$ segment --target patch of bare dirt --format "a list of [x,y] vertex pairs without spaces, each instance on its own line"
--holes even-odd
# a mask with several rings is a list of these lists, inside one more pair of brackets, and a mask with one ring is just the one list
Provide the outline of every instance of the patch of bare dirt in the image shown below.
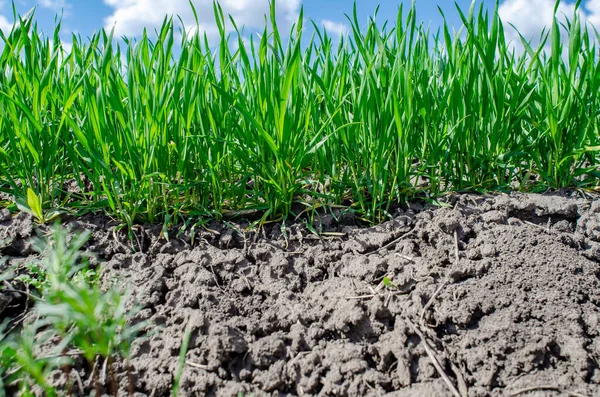
[[[288,225],[286,237],[277,226],[258,235],[244,235],[216,224],[199,234],[193,247],[189,236],[158,240],[159,228],[148,228],[138,234],[137,244],[141,252],[132,252],[126,239],[116,242],[109,223],[97,218],[78,219],[70,224],[94,232],[87,249],[99,255],[105,284],[128,282],[141,309],[135,321],[150,321],[146,335],[135,343],[132,356],[134,386],[138,396],[168,396],[171,391],[184,332],[189,324],[192,332],[179,394],[185,396],[309,396],[440,396],[571,395],[600,396],[600,202],[553,195],[458,195],[448,198],[448,208],[414,206],[398,213],[396,219],[371,228],[331,226],[338,233],[315,239],[300,224]],[[26,239],[32,233],[27,216],[0,217],[0,253],[12,261],[29,254]],[[122,394],[127,396],[127,376],[121,373]],[[11,298],[0,295],[0,305]]]

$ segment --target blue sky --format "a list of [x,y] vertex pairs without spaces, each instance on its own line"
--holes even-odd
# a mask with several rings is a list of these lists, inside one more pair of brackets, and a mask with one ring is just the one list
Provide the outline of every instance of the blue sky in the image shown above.
[[[64,10],[63,19],[63,27],[65,35],[70,31],[76,31],[86,36],[103,27],[111,26],[106,20],[114,16],[118,17],[119,12],[123,13],[124,7],[119,8],[118,3],[129,3],[125,0],[112,2],[103,0],[16,0],[15,4],[19,13],[24,14],[37,5],[36,19],[45,30],[51,29],[54,25],[54,17]],[[343,13],[351,14],[354,1],[348,0],[305,0],[297,2],[304,7],[305,16],[318,22],[329,21],[338,24],[347,24],[347,20]],[[411,1],[387,0],[382,0],[378,2],[369,0],[357,0],[357,6],[359,17],[366,21],[368,17],[372,15],[377,5],[380,4],[379,19],[395,19],[399,5],[403,3],[406,10],[411,5]],[[447,12],[454,22],[458,23],[458,16],[454,11],[453,1],[446,1],[421,0],[417,2],[418,18],[426,23],[432,22],[432,26],[439,26],[441,19],[437,8],[438,4]],[[12,6],[10,0],[0,1],[0,12],[8,21],[12,23]],[[157,1],[142,1],[138,2],[141,9],[145,5],[165,3],[164,14],[168,14],[171,9],[181,9],[170,6],[171,0]],[[221,3],[247,3],[249,7],[253,4],[262,3],[266,5],[267,1],[225,1]],[[469,8],[470,0],[457,0],[458,4],[465,9]],[[485,4],[493,8],[493,0],[485,0]],[[212,3],[209,1],[197,1],[193,3]],[[132,31],[126,31],[126,35],[132,35]],[[187,0],[179,2],[187,5]],[[152,22],[143,25],[153,26]],[[293,6],[295,2],[289,1]]]
[[[179,14],[187,25],[193,25],[193,19],[188,0],[14,0],[18,12],[24,14],[36,5],[36,19],[43,31],[51,32],[56,14],[63,14],[62,39],[68,43],[71,32],[79,33],[84,38],[104,27],[115,27],[117,36],[124,35],[131,37],[139,35],[144,27],[153,28],[160,25],[165,15]],[[299,8],[303,5],[307,17],[336,34],[349,26],[343,14],[352,12],[353,0],[276,0],[279,10],[278,17],[280,24],[284,26],[296,20]],[[500,15],[505,22],[515,24],[522,33],[532,37],[539,33],[543,27],[551,22],[554,0],[501,0]],[[268,0],[220,0],[226,13],[231,13],[239,23],[247,26],[250,32],[262,26],[262,17],[268,9]],[[418,19],[435,30],[441,23],[441,18],[437,9],[438,4],[445,12],[451,24],[461,25],[452,0],[416,0]],[[412,1],[390,0],[356,0],[360,19],[364,22],[374,12],[376,5],[380,4],[379,20],[395,19],[399,5],[404,2],[405,8],[409,8]],[[212,15],[212,0],[192,0],[198,11],[202,28],[210,35],[216,33]],[[587,21],[600,27],[600,0],[584,0],[581,12]],[[0,0],[0,29],[8,30],[13,22],[11,0]],[[562,1],[560,11],[568,15],[572,14],[574,7],[574,1]],[[458,5],[466,11],[472,0],[457,0]],[[486,7],[493,8],[494,0],[478,0]]]

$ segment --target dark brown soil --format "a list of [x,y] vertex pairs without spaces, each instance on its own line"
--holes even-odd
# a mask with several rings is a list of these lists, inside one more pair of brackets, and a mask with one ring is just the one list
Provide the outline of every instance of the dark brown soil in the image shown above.
[[[390,221],[372,228],[338,225],[328,216],[321,219],[322,227],[337,231],[316,239],[301,224],[289,225],[286,239],[276,226],[259,235],[245,235],[217,224],[197,235],[193,248],[188,237],[157,240],[159,229],[147,228],[137,236],[142,252],[131,252],[128,240],[115,241],[110,226],[90,217],[70,223],[94,232],[87,248],[97,254],[102,264],[104,283],[128,283],[142,308],[135,321],[149,320],[148,333],[134,345],[132,360],[136,396],[170,396],[184,332],[189,324],[192,332],[181,383],[181,396],[346,396],[508,396],[600,396],[600,202],[552,195],[509,195],[488,196],[458,195],[449,198],[447,208],[413,206]],[[14,261],[32,254],[27,238],[33,233],[31,220],[26,216],[0,216],[0,253]],[[0,313],[17,297],[0,294]],[[126,395],[127,378],[121,371],[122,395]],[[432,357],[439,361],[439,370],[433,365]],[[384,275],[393,283],[383,284]]]

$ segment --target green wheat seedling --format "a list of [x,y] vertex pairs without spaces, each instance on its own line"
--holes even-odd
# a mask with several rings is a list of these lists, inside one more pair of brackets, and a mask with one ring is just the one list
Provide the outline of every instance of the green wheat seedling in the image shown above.
[[[201,29],[189,29],[166,18],[154,37],[144,31],[139,39],[115,40],[112,32],[101,30],[85,40],[74,34],[69,54],[61,47],[59,22],[50,38],[40,32],[32,14],[22,18],[10,32],[1,32],[0,83],[0,190],[16,197],[43,223],[52,209],[105,211],[130,228],[137,222],[177,224],[191,216],[202,219],[220,218],[225,214],[261,212],[263,221],[289,218],[311,207],[346,206],[371,223],[390,216],[390,206],[417,196],[433,198],[447,191],[508,189],[515,186],[526,191],[568,187],[597,188],[600,141],[600,65],[598,61],[599,33],[583,23],[576,11],[568,21],[557,15],[535,48],[523,37],[521,43],[509,43],[497,6],[492,11],[475,2],[468,10],[457,9],[464,26],[454,33],[446,22],[436,33],[419,23],[415,6],[407,11],[400,7],[396,19],[385,24],[373,17],[364,25],[355,11],[347,16],[350,32],[336,40],[315,23],[305,25],[302,11],[290,31],[282,31],[275,18],[274,1],[259,36],[249,34],[214,3],[218,39],[212,43]],[[523,46],[524,51],[515,51],[513,44]]]
[[179,393],[180,389],[180,382],[183,372],[185,365],[185,358],[188,352],[189,344],[191,338],[192,330],[192,322],[188,320],[182,340],[178,362],[174,378],[171,396],[173,397],[177,397]]
[[40,197],[31,188],[27,188],[26,199],[18,199],[16,203],[18,209],[29,214],[33,216],[36,221],[40,224],[44,224],[56,218],[60,213],[60,211],[56,209],[53,209],[46,211],[43,208],[43,204]]

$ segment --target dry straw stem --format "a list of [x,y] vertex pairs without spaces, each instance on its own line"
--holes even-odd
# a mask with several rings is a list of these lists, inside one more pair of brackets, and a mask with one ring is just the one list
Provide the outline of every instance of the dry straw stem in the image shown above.
[[511,393],[509,396],[514,397],[520,395],[537,391],[554,391],[566,394],[570,397],[587,397],[587,396],[579,393],[566,390],[564,388],[554,385],[541,385],[539,386],[535,386],[521,389]]
[[[449,280],[450,269],[448,269],[445,277],[443,281],[426,304],[423,309],[420,316],[420,322],[421,326],[425,327],[424,321],[424,317],[426,313],[444,287],[448,284]],[[460,259],[459,254],[459,245],[458,232],[456,228],[454,231],[454,237],[455,259],[455,266],[457,266]]]
[[[452,364],[452,368],[456,375],[459,387],[457,390],[457,388],[450,379],[440,364],[433,349],[432,348],[423,332],[410,319],[406,318],[405,319],[411,327],[412,330],[418,335],[421,340],[426,352],[439,375],[442,377],[448,388],[452,393],[454,397],[468,397],[468,389],[460,371],[456,365]],[[437,296],[447,284],[449,280],[449,269],[448,273],[444,280],[431,297],[422,310],[420,317],[420,325],[424,330],[426,327],[424,320],[425,313],[433,303]],[[458,232],[456,228],[454,232],[455,266],[457,266],[460,259],[459,253],[458,236]]]
[[187,360],[186,359],[185,364],[193,368],[209,371],[209,367],[207,365],[203,365],[192,362],[192,361]]
[[440,375],[453,395],[455,397],[467,397],[467,393],[460,393],[443,369],[438,361],[434,352],[425,336],[413,322],[410,319],[406,318],[405,319],[411,327],[411,328],[420,338],[424,348],[431,361],[439,375]]
[[[374,251],[367,253],[367,255],[372,255],[378,253],[383,250],[391,247],[410,235],[414,232],[414,226],[412,229],[405,233],[388,243],[380,247]],[[410,261],[414,261],[414,259],[410,257],[402,255],[403,258],[408,260]]]

